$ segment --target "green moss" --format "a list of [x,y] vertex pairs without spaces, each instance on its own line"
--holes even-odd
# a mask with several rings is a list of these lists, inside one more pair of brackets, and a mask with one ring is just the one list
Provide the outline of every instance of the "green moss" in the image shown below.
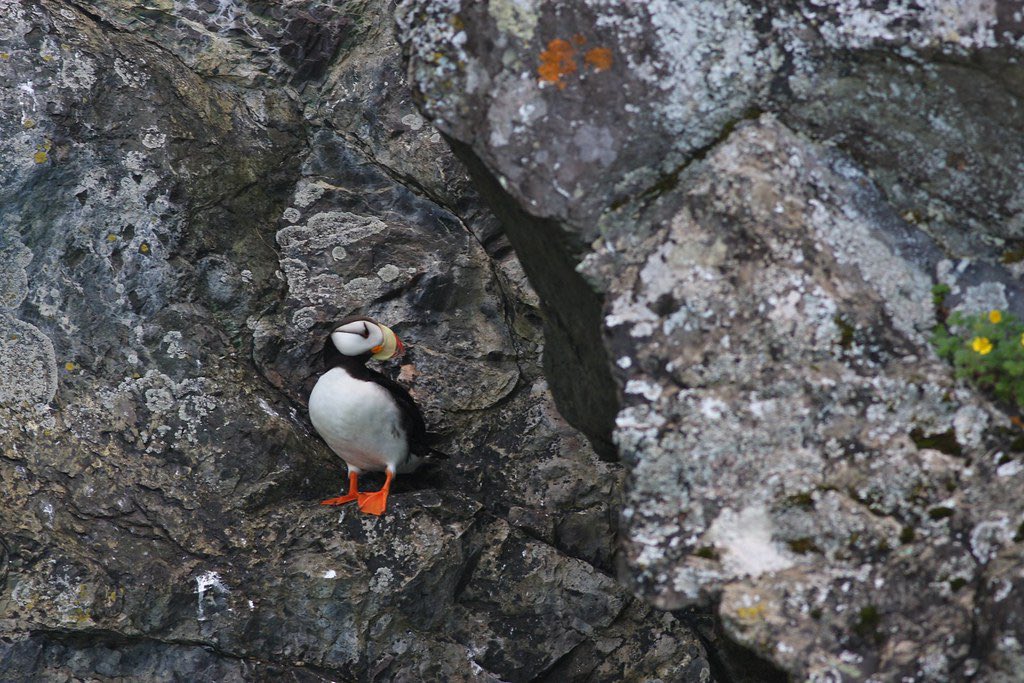
[[951,508],[942,506],[938,506],[929,510],[927,515],[933,520],[941,520],[952,516],[955,511]]
[[833,320],[840,331],[840,339],[839,344],[844,349],[849,349],[853,343],[855,328],[840,315],[836,315]]
[[881,616],[877,607],[873,605],[868,605],[859,610],[857,620],[853,627],[854,632],[861,637],[865,639],[871,639],[877,641],[881,640],[881,636],[878,630],[881,620]]
[[937,308],[942,306],[946,298],[952,290],[949,285],[940,283],[932,287],[933,303]]
[[1010,264],[1024,261],[1024,246],[1020,246],[1007,251],[1002,254],[1000,258],[1000,261],[1005,264]]
[[798,554],[807,554],[812,552],[821,553],[820,549],[810,537],[801,537],[787,542],[788,547],[794,552]]
[[1024,521],[1018,527],[1014,536],[1013,539],[1014,542],[1019,542],[1024,541]]
[[812,493],[810,492],[800,492],[786,498],[785,501],[787,507],[796,507],[808,509],[813,509],[815,505]]
[[939,451],[949,455],[962,456],[962,448],[956,438],[955,431],[951,429],[941,433],[935,434],[926,434],[922,429],[915,429],[909,435],[920,450],[925,448]]
[[915,539],[916,534],[913,528],[909,526],[902,527],[899,537],[900,543],[907,544],[912,543]]
[[720,556],[713,546],[704,546],[697,549],[694,553],[694,555],[707,559],[716,561],[720,559]]
[[815,620],[820,620],[823,614],[822,610],[819,608],[813,608],[810,612],[810,616]]
[[956,577],[949,581],[950,588],[953,592],[957,592],[967,584],[967,580],[961,577]]

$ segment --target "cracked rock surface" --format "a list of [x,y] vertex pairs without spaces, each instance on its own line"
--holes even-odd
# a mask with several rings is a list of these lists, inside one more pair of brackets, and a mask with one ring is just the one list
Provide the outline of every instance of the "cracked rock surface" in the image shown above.
[[[625,469],[598,458],[589,441],[557,413],[540,361],[544,338],[538,299],[495,216],[480,201],[463,167],[411,100],[387,2],[92,2],[84,0],[0,0],[0,483],[0,680],[442,681],[711,680],[709,660],[697,634],[674,616],[636,598],[612,577],[619,553],[615,540]],[[304,401],[319,369],[317,348],[335,320],[357,312],[385,320],[410,346],[402,364],[384,367],[415,394],[451,460],[397,481],[385,517],[317,505],[344,485],[343,466],[308,426]]]
[[[729,638],[801,681],[1015,681],[1024,667],[1021,597],[1024,507],[1019,497],[1023,435],[1014,411],[956,380],[928,344],[932,328],[947,311],[935,307],[932,286],[949,285],[948,309],[974,313],[997,309],[1024,314],[1019,251],[1024,241],[1019,176],[1024,160],[1020,136],[1023,35],[1018,5],[1010,2],[647,2],[477,2],[406,0],[398,4],[400,34],[420,109],[450,141],[504,225],[549,317],[550,385],[564,415],[601,447],[605,428],[629,472],[621,518],[625,581],[662,610],[698,606],[715,610]],[[565,383],[589,371],[587,398]]]

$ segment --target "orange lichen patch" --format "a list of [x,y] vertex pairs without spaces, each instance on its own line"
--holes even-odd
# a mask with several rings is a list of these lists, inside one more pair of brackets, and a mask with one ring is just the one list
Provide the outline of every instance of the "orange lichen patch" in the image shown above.
[[[541,82],[555,84],[560,89],[564,89],[567,84],[562,78],[580,70],[577,60],[576,46],[580,48],[587,42],[585,37],[580,34],[575,34],[570,41],[562,39],[555,39],[549,42],[547,48],[540,55],[540,64],[538,71]],[[612,51],[605,47],[596,47],[587,51],[583,56],[583,63],[588,66],[596,72],[606,71],[611,68],[613,61]]]
[[33,156],[34,161],[38,164],[42,164],[46,162],[48,158],[47,152],[42,150],[36,152]]
[[108,233],[106,240],[109,242],[113,242],[117,240],[118,238],[116,234],[112,233]]
[[596,47],[587,51],[584,58],[585,63],[598,72],[608,70],[611,66],[613,61],[612,57],[612,53],[609,48],[601,47]]
[[0,52],[0,60],[7,60],[10,58],[10,54],[6,52]]
[[148,243],[149,242],[143,242],[139,247],[139,252],[143,254],[147,254],[150,253],[150,247]]
[[72,372],[77,369],[77,365],[73,362],[69,361],[65,363],[65,370],[68,372]]
[[554,39],[548,43],[548,47],[540,55],[540,65],[537,70],[542,82],[557,84],[559,89],[564,89],[566,85],[562,78],[577,71],[577,65],[575,59],[575,51],[568,41],[561,39]]

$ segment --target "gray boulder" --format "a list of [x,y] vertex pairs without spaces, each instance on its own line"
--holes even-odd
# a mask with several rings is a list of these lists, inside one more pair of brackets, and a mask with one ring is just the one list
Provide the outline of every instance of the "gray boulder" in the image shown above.
[[[598,446],[608,430],[629,473],[621,518],[625,558],[621,578],[662,610],[697,606],[716,610],[727,636],[794,676],[814,680],[1014,680],[1021,671],[1019,581],[1023,510],[1017,494],[1022,435],[1010,408],[952,378],[952,369],[936,357],[927,340],[940,317],[930,290],[939,282],[952,288],[944,306],[972,313],[996,308],[1024,314],[1019,277],[1021,147],[1019,101],[1021,24],[1012,3],[797,3],[427,2],[408,0],[399,6],[400,33],[421,110],[451,141],[505,226],[549,316],[547,371],[561,411]],[[586,399],[567,387],[585,375]]]

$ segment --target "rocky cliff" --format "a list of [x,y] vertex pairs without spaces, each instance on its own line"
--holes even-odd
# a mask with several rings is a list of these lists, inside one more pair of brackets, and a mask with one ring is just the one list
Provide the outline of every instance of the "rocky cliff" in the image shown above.
[[[1019,175],[1024,159],[1020,54],[1024,30],[1017,3],[1003,2],[547,2],[433,2],[401,1],[398,22],[419,104],[469,167],[488,202],[508,221],[507,232],[560,334],[546,336],[572,375],[599,364],[594,393],[620,391],[613,422],[603,422],[629,471],[622,514],[623,580],[655,606],[671,611],[696,605],[716,610],[729,636],[800,680],[1016,680],[1024,668],[1020,619],[1024,506],[1020,499],[1022,440],[1017,411],[959,381],[928,344],[932,329],[949,311],[1022,313],[1020,253],[1024,230]],[[580,410],[599,417],[553,379],[550,384],[565,415],[600,444],[602,428],[574,417]],[[938,283],[950,289],[940,308],[932,294]],[[588,297],[576,296],[568,281],[590,287]],[[596,325],[604,347],[592,348]]]
[[[927,340],[948,310],[1022,313],[1024,72],[1019,65],[1024,26],[1014,2],[689,2],[370,0],[356,2],[0,0],[0,548],[0,680],[478,681],[1015,680],[1024,667],[1022,443],[1014,409],[956,379]],[[304,409],[323,337],[335,320],[356,312],[385,320],[412,349],[387,371],[412,390],[451,460],[400,479],[381,519],[316,505],[344,485],[343,466],[311,430]],[[951,291],[939,307],[931,291],[939,283]]]
[[[631,596],[612,576],[623,467],[603,462],[555,410],[539,361],[543,340],[537,299],[492,213],[481,204],[460,163],[412,103],[394,31],[393,9],[385,2],[102,2],[3,0],[0,4],[0,504],[0,680],[469,681],[707,679],[709,665],[699,638],[676,618]],[[413,391],[452,458],[446,464],[400,480],[387,514],[379,519],[317,505],[344,485],[344,467],[311,430],[304,409],[321,342],[334,321],[353,312],[376,316],[390,324],[411,347],[402,364],[386,369]]]

